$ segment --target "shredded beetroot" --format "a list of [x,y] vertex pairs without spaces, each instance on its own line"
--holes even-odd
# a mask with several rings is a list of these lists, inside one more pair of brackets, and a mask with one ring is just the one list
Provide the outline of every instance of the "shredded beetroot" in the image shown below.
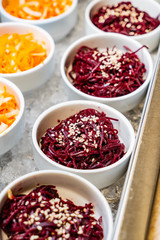
[[12,199],[8,199],[4,205],[0,217],[0,226],[8,236],[9,240],[54,240],[59,239],[66,240],[64,239],[75,240],[103,240],[102,217],[100,217],[98,221],[94,217],[93,203],[86,203],[85,206],[78,206],[74,204],[71,200],[63,200],[58,194],[55,186],[49,185],[43,185],[31,191],[29,194],[16,196]]
[[87,94],[98,97],[106,98],[117,97],[125,95],[130,93],[134,91],[138,88],[144,83],[145,79],[144,73],[146,72],[145,65],[141,62],[136,53],[139,49],[135,52],[132,52],[128,47],[124,47],[126,50],[126,52],[116,49],[115,47],[104,50],[103,51],[96,48],[90,48],[86,46],[82,46],[77,52],[75,56],[72,64],[71,69],[68,73],[73,85],[79,90]]
[[127,1],[129,2],[121,2],[116,4],[112,6],[105,6],[101,7],[95,15],[91,19],[94,25],[98,27],[100,29],[106,32],[113,32],[120,33],[125,35],[134,36],[144,34],[149,32],[153,30],[159,26],[160,25],[160,21],[157,16],[157,18],[155,18],[151,17],[147,12],[141,11],[137,8],[133,6],[131,2]]
[[120,141],[118,137],[118,132],[113,126],[111,120],[117,121],[116,119],[112,119],[106,116],[105,112],[100,112],[93,109],[85,109],[74,115],[62,121],[56,126],[47,130],[45,136],[41,138],[40,144],[43,152],[51,159],[56,162],[60,164],[71,168],[80,169],[95,169],[104,167],[112,164],[118,161],[125,153],[125,146]]

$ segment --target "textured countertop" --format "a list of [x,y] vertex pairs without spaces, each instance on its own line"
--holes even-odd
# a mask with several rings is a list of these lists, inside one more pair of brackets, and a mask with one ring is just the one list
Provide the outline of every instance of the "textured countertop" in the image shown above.
[[[17,145],[10,151],[4,155],[0,157],[0,190],[2,190],[5,186],[16,178],[30,172],[37,170],[33,157],[32,147],[32,143],[31,134],[33,125],[37,117],[45,110],[51,106],[58,103],[63,102],[67,100],[67,96],[66,96],[62,85],[60,73],[60,61],[63,53],[68,46],[76,40],[85,35],[84,26],[84,14],[85,8],[90,1],[88,0],[79,0],[78,15],[77,23],[75,27],[69,35],[64,39],[58,43],[56,43],[56,55],[54,73],[52,78],[44,85],[38,89],[32,92],[25,96],[25,105],[26,103],[25,112],[25,130],[23,136]],[[117,211],[119,201],[121,194],[125,176],[117,182],[113,185],[107,188],[102,190],[102,192],[108,201],[111,207],[114,218]],[[133,110],[125,114],[132,124],[135,130],[137,130],[143,106],[143,102]]]

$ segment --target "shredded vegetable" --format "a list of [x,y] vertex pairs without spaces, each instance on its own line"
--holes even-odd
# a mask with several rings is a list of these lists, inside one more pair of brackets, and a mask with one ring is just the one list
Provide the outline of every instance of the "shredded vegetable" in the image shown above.
[[6,87],[2,88],[4,89],[0,88],[0,134],[6,130],[7,128],[11,126],[14,121],[15,121],[17,116],[19,113],[19,108],[16,101],[14,96],[6,91]]
[[11,199],[7,199],[5,204],[0,215],[0,226],[6,233],[10,240],[37,240],[35,239],[44,240],[70,240],[102,240],[103,238],[102,217],[96,220],[94,211],[92,203],[87,203],[83,206],[78,206],[74,204],[71,200],[66,199],[62,199],[59,195],[55,186],[49,185],[44,185],[39,187],[38,187],[28,193],[29,194],[23,195],[11,196]]
[[120,33],[125,35],[134,36],[144,34],[149,32],[153,30],[159,26],[160,24],[159,16],[156,18],[151,17],[147,12],[141,11],[137,8],[133,6],[131,2],[127,1],[129,2],[121,2],[111,6],[104,6],[98,9],[97,13],[93,15],[92,19],[91,19],[94,25],[95,25],[100,29],[106,32],[115,32]]
[[24,19],[33,20],[47,19],[53,17],[55,17],[65,12],[69,9],[72,4],[72,0],[7,0],[3,0],[3,6],[6,11],[10,14],[16,17]]
[[103,49],[91,48],[86,46],[82,46],[76,53],[73,61],[71,65],[71,69],[68,69],[68,74],[70,78],[73,85],[79,90],[85,93],[93,96],[106,98],[117,97],[125,95],[130,93],[134,91],[138,88],[144,83],[145,79],[145,73],[146,71],[145,66],[140,60],[136,54],[137,51],[141,50],[141,48],[134,52],[133,52],[127,47],[125,47],[126,53],[116,48],[117,47]]
[[106,116],[105,112],[100,112],[93,109],[85,109],[74,115],[60,122],[58,125],[53,128],[49,128],[41,139],[40,142],[40,146],[43,152],[51,159],[56,162],[60,164],[71,168],[80,169],[95,169],[104,167],[112,164],[118,161],[125,153],[125,147],[123,143],[121,143],[118,137],[118,130],[113,127],[112,121],[118,121],[117,119],[113,119]]
[[5,34],[0,36],[0,60],[1,58],[0,65],[0,73],[15,73],[28,70],[38,65],[44,61],[47,56],[47,53],[44,42],[41,42],[36,39],[32,33],[22,34],[15,33],[11,34]]

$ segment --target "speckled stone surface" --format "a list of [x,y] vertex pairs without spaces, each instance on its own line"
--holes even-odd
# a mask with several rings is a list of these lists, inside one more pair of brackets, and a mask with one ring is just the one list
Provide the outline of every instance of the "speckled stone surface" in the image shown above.
[[[30,172],[37,170],[33,157],[32,147],[32,143],[31,134],[33,125],[38,115],[48,108],[53,105],[67,100],[67,96],[66,96],[62,85],[60,73],[60,61],[63,53],[68,46],[76,40],[81,37],[85,35],[84,26],[84,14],[85,8],[90,1],[88,0],[79,0],[78,15],[77,23],[75,27],[69,35],[59,43],[56,43],[56,54],[55,69],[53,77],[44,85],[35,91],[32,92],[25,96],[25,102],[26,106],[25,115],[25,130],[23,136],[18,144],[10,151],[4,155],[0,157],[0,191],[9,183],[18,177]],[[102,192],[108,201],[112,209],[113,217],[115,217],[117,210],[122,190],[125,176],[113,185],[107,188],[102,190]],[[132,124],[135,130],[137,130],[143,107],[143,102],[133,110],[125,114]]]

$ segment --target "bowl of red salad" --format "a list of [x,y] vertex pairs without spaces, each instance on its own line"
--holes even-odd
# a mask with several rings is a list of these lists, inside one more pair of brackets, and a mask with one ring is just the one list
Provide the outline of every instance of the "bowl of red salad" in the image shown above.
[[87,7],[85,13],[85,24],[86,34],[99,33],[114,32],[122,34],[128,36],[137,40],[144,45],[147,45],[150,51],[154,50],[158,45],[160,40],[160,5],[156,1],[148,0],[123,0],[125,1],[119,0],[93,0]]
[[96,34],[83,37],[78,40],[67,49],[64,54],[61,61],[61,73],[63,84],[69,100],[82,99],[95,101],[107,104],[122,112],[129,111],[139,104],[144,97],[147,89],[148,84],[152,76],[153,66],[151,57],[147,49],[135,40],[121,34],[113,33],[108,33],[104,34]]
[[85,178],[95,185],[100,189],[110,185],[120,178],[126,170],[132,150],[133,150],[135,138],[134,131],[128,119],[120,112],[104,104],[88,101],[80,101],[71,101],[58,104],[51,107],[42,113],[37,119],[34,124],[32,132],[32,136],[34,157],[36,164],[39,169],[55,169],[74,173]]
[[100,191],[96,187],[86,180],[74,174],[58,171],[49,170],[51,171],[39,171],[30,173],[18,178],[8,185],[0,194],[0,236],[2,240],[12,239],[17,240],[23,239],[28,240],[43,239],[47,240],[60,239],[64,240],[69,239],[82,239],[87,240],[91,239],[100,240],[109,240],[111,237],[113,226],[112,214],[109,206],[106,200]]

